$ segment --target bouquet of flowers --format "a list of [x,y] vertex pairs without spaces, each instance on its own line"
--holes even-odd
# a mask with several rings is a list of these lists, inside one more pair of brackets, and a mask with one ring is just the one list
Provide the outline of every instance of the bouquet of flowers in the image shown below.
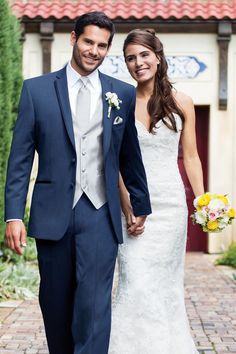
[[195,208],[194,212],[191,216],[192,220],[194,224],[199,224],[204,232],[220,232],[228,225],[232,223],[232,221],[235,217],[235,210],[231,207],[230,202],[227,195],[219,195],[210,193],[206,193],[202,195],[195,198],[193,203]]

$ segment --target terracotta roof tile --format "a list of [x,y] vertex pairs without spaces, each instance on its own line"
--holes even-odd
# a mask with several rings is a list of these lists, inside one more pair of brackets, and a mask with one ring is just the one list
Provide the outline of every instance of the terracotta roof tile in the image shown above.
[[103,0],[99,1],[89,0],[82,1],[82,0],[75,1],[45,0],[40,1],[36,0],[16,0],[11,2],[13,11],[18,18],[25,16],[32,18],[39,16],[45,19],[52,17],[59,19],[66,17],[73,19],[86,12],[97,10],[103,11],[112,19],[120,18],[124,19],[133,18],[139,19],[146,17],[151,19],[158,18],[166,19],[173,18],[180,19],[185,17],[191,19],[199,18],[206,19],[212,18],[221,19],[225,18],[236,19],[236,0],[150,0]]

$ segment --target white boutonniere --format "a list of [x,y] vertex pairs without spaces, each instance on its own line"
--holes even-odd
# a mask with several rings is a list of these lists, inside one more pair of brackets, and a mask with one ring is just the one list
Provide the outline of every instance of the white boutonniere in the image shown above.
[[113,107],[117,109],[118,111],[120,108],[120,103],[122,103],[122,102],[118,97],[116,93],[108,92],[104,95],[106,96],[106,100],[108,101],[108,107],[109,105],[108,112],[108,118],[110,118],[111,110]]

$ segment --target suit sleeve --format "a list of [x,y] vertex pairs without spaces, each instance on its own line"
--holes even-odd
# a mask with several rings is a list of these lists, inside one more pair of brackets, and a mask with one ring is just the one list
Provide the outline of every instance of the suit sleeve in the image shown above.
[[8,163],[5,192],[5,220],[14,219],[23,219],[29,182],[35,151],[35,142],[34,125],[35,117],[33,104],[31,95],[27,86],[27,82],[24,82],[21,95],[16,123],[14,130],[11,148]]
[[121,147],[120,156],[120,171],[126,187],[130,195],[130,198],[134,213],[135,216],[147,215],[151,213],[151,208],[146,176],[145,170],[143,164],[137,135],[137,131],[135,125],[135,119],[134,115],[135,107],[135,90],[134,88],[132,95],[130,107],[128,114],[124,135]]

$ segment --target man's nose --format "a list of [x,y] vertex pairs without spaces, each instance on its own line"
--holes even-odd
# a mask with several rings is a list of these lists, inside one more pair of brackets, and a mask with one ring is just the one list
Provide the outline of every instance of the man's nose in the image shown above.
[[98,49],[97,45],[94,45],[90,47],[90,53],[95,56],[98,54]]

